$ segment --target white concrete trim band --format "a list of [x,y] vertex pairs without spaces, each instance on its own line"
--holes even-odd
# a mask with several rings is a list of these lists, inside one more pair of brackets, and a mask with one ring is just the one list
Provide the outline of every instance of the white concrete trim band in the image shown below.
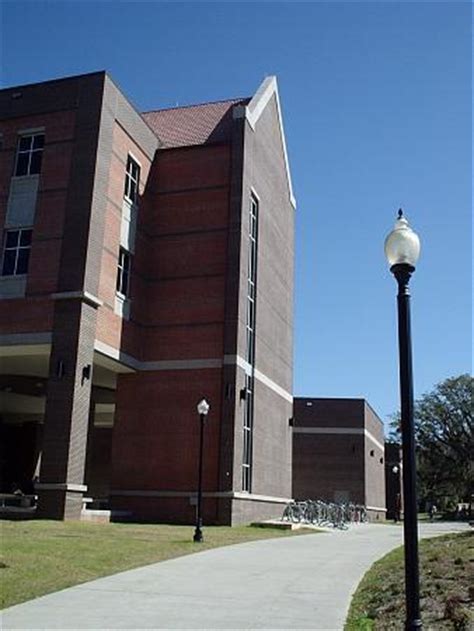
[[141,370],[141,362],[129,355],[124,353],[117,349],[111,346],[96,339],[94,343],[94,350],[109,358],[114,360],[126,366],[135,370]]
[[210,358],[211,359],[198,359],[176,360],[164,360],[158,361],[140,362],[140,366],[141,370],[149,371],[170,370],[184,370],[207,369],[222,368],[222,360]]
[[[277,394],[292,404],[293,402],[293,396],[259,370],[255,368],[253,372],[256,379],[271,389]],[[235,364],[244,370],[247,375],[252,374],[252,366],[244,359],[238,355],[225,355],[223,363],[227,365],[231,365]]]
[[350,435],[364,435],[376,445],[380,449],[384,452],[384,447],[366,428],[348,428],[318,427],[294,427],[292,432],[303,434],[327,434]]
[[265,375],[259,371],[260,370],[255,369],[254,374],[256,379],[268,387],[291,404],[293,404],[293,396],[278,385]]
[[50,296],[55,300],[80,299],[94,307],[98,307],[103,306],[104,302],[92,294],[86,291],[69,291],[67,292],[54,293]]
[[[268,502],[282,504],[286,504],[293,501],[292,498],[286,498],[263,495],[249,493],[236,491],[220,492],[203,492],[204,497],[229,499],[262,502]],[[164,491],[142,490],[113,490],[109,493],[114,496],[135,497],[164,498],[189,498],[196,497],[197,492],[193,491]]]
[[86,492],[88,487],[85,485],[80,484],[64,483],[35,483],[35,490],[60,490],[70,492],[75,492],[82,493]]
[[[243,358],[238,355],[225,355],[223,359],[219,358],[188,359],[184,360],[166,360],[142,362],[131,356],[127,355],[112,347],[96,339],[94,347],[98,352],[135,370],[154,371],[167,370],[165,371],[180,370],[213,369],[221,368],[224,365],[237,365],[243,369],[249,375],[252,371],[252,367]],[[293,396],[259,370],[255,369],[254,374],[255,378],[290,403],[293,404]]]

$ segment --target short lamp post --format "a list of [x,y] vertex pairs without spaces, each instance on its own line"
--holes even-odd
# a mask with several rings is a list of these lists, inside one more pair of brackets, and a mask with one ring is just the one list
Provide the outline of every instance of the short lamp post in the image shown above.
[[199,459],[198,488],[197,506],[196,525],[193,540],[195,542],[203,542],[202,525],[202,483],[203,461],[203,451],[204,429],[205,421],[209,411],[210,406],[206,400],[202,399],[197,405],[197,409],[200,420],[200,436]]
[[413,384],[410,317],[410,297],[408,285],[420,253],[420,242],[418,236],[410,227],[401,209],[393,231],[385,239],[385,253],[392,272],[398,284],[398,297],[399,366],[400,382],[401,416],[402,450],[403,455],[404,533],[406,604],[406,617],[405,630],[410,631],[422,628],[419,599],[419,572],[418,549],[415,448],[413,402]]
[[396,524],[400,521],[401,517],[402,504],[401,497],[401,487],[400,483],[401,475],[401,469],[399,465],[394,465],[392,468],[392,472],[394,476],[395,480],[394,487],[395,502],[394,509],[394,520]]

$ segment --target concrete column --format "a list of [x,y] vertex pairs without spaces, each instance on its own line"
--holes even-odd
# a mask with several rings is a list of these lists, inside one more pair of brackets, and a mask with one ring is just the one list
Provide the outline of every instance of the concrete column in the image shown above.
[[92,373],[97,303],[84,296],[63,294],[57,296],[46,405],[43,444],[43,451],[38,488],[39,496],[38,514],[42,517],[57,519],[79,519],[82,507],[82,499],[85,491],[84,478],[91,395]]

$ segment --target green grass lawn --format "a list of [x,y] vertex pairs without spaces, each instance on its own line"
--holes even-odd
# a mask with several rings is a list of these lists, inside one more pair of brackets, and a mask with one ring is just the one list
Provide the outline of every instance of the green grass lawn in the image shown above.
[[[461,533],[420,541],[420,604],[424,629],[435,630],[474,630],[474,532]],[[403,547],[399,547],[373,565],[363,578],[353,598],[344,631],[388,630],[393,631],[404,629],[405,607]]]
[[194,528],[189,526],[117,524],[101,524],[36,520],[32,521],[0,521],[1,545],[0,570],[0,608],[4,608],[42,595],[103,576],[152,563],[212,548],[254,540],[302,534],[315,531],[301,530],[293,531],[245,526],[237,527],[204,527],[204,543],[197,544],[192,541]]

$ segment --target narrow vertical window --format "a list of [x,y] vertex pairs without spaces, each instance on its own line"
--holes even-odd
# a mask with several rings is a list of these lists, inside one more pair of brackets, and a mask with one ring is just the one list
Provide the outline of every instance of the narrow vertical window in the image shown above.
[[130,253],[123,248],[120,248],[119,255],[117,272],[116,291],[122,296],[127,297],[129,296],[130,274],[130,266],[131,260]]
[[2,276],[9,276],[26,274],[28,270],[28,266],[31,248],[32,232],[30,228],[24,229],[9,230],[5,234],[4,247],[2,265]]
[[127,164],[125,178],[125,184],[124,197],[129,201],[135,204],[138,200],[138,196],[140,175],[140,167],[138,163],[129,155],[127,160]]
[[250,373],[245,376],[245,393],[243,417],[243,444],[242,467],[242,490],[250,492],[252,483],[252,453],[254,406],[255,334],[256,308],[257,257],[258,233],[258,200],[251,195],[249,210],[249,231],[247,271],[247,303],[246,326],[246,359],[250,367]]
[[20,136],[18,144],[15,171],[15,176],[21,176],[39,174],[41,170],[41,167],[45,136],[44,133],[38,133],[36,134]]

